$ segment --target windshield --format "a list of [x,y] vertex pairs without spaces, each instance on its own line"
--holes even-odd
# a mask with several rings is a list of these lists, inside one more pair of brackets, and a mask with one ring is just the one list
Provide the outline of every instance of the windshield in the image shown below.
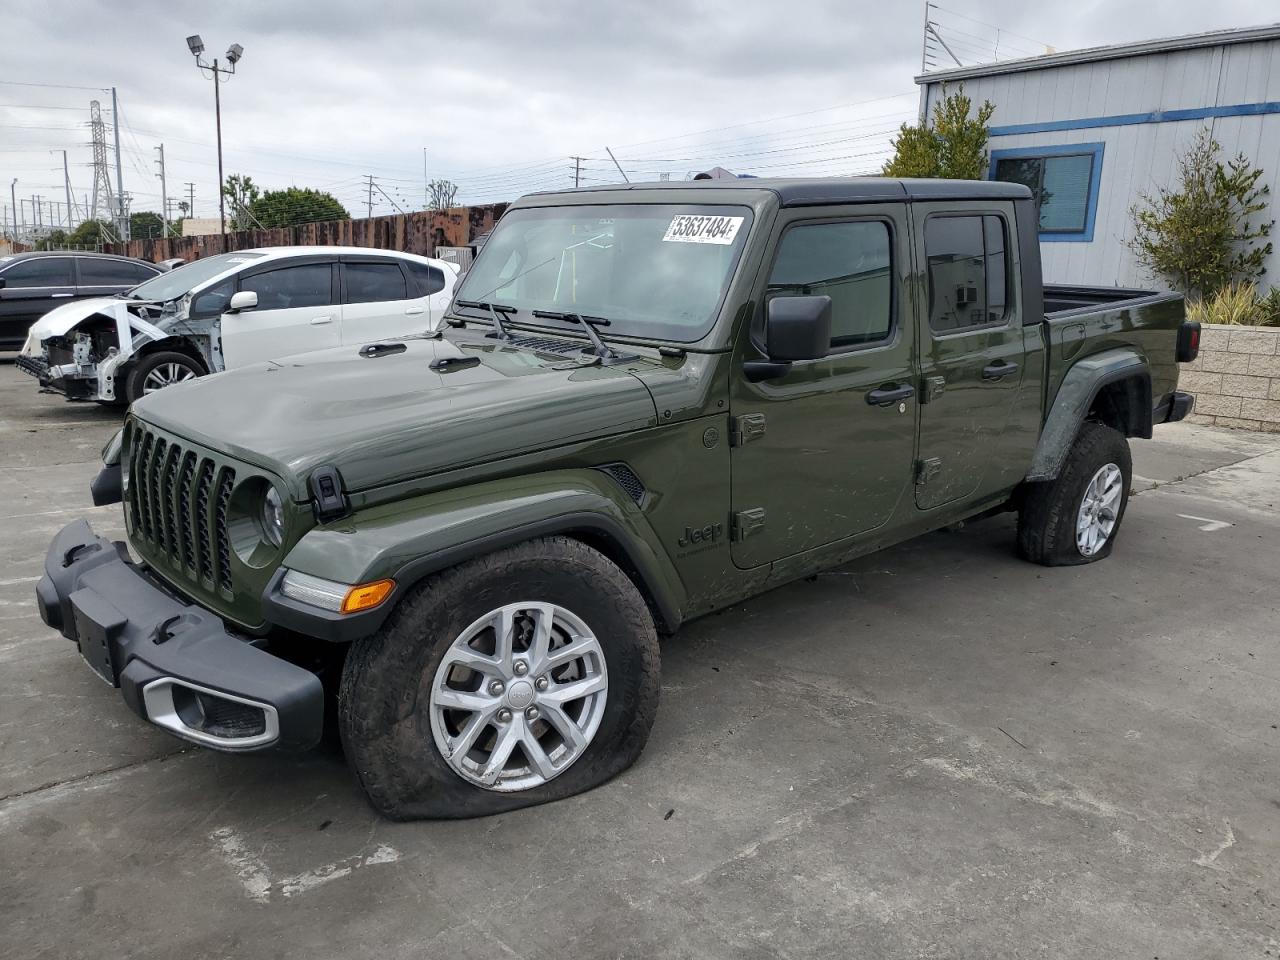
[[262,258],[262,253],[238,252],[209,256],[161,274],[130,289],[127,293],[128,298],[155,301],[170,301],[180,297],[211,279],[235,267]]
[[612,204],[517,209],[502,218],[457,292],[457,301],[492,302],[516,310],[509,318],[517,322],[545,322],[532,316],[535,310],[560,311],[607,319],[609,324],[601,333],[690,342],[704,336],[713,322],[746,241],[752,218],[750,207],[693,205]]

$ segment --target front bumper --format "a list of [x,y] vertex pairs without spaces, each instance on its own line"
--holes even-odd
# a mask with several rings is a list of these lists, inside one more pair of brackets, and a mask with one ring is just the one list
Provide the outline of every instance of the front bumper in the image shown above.
[[68,376],[62,367],[52,366],[43,357],[19,354],[15,361],[15,366],[21,371],[36,378],[43,388],[64,394],[70,399],[77,400],[98,399],[99,389],[96,369],[92,369],[87,373],[82,373],[74,365],[70,365],[70,369],[78,371],[75,376]]
[[312,672],[277,657],[228,632],[222,619],[200,607],[187,604],[129,561],[124,546],[95,535],[85,520],[76,520],[59,532],[52,541],[36,592],[42,620],[76,643],[82,656],[100,678],[119,689],[130,708],[149,721],[186,740],[221,750],[308,749],[320,740],[323,722],[324,698],[321,680]]

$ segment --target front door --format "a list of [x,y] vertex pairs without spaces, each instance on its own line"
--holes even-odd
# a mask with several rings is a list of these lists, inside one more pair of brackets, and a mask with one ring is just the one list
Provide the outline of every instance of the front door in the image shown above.
[[0,349],[17,349],[26,339],[30,326],[45,313],[65,303],[75,296],[73,263],[70,256],[38,256],[21,259],[4,268],[4,258],[0,258],[0,275],[4,280],[4,286],[0,290]]
[[232,369],[253,363],[341,345],[339,308],[333,297],[335,261],[313,261],[263,269],[239,277],[240,290],[258,293],[258,305],[251,309],[223,315],[221,326],[222,347],[226,368]]
[[1012,205],[974,208],[972,212],[957,213],[955,205],[914,205],[920,247],[918,258],[925,267],[926,302],[920,321],[921,359],[921,394],[920,461],[916,483],[916,503],[920,509],[930,509],[962,499],[981,499],[1004,482],[1002,444],[1008,440],[1007,431],[1021,444],[1023,431],[1009,429],[1026,371],[1021,309],[1018,294]]
[[[759,566],[878,528],[889,521],[911,483],[915,436],[912,302],[903,296],[910,273],[911,253],[905,205],[888,204],[838,208],[786,211],[769,268],[756,300],[762,305],[752,331],[744,331],[734,367],[731,401],[732,558],[740,569]],[[742,360],[760,358],[764,307],[771,296],[824,295],[832,298],[832,352],[820,360],[796,363],[782,376],[753,384],[743,375]]]

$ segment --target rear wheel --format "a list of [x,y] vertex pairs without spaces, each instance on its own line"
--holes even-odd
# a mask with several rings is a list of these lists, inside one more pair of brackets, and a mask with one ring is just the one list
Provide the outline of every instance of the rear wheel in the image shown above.
[[629,766],[640,754],[653,721],[658,700],[659,654],[653,621],[642,598],[627,576],[604,556],[576,540],[554,537],[529,542],[461,565],[430,578],[403,601],[378,634],[354,644],[346,659],[339,698],[339,725],[348,760],[376,810],[394,819],[482,816],[562,798],[599,785]]
[[1027,560],[1049,566],[1091,563],[1109,555],[1123,519],[1132,480],[1131,456],[1126,438],[1114,429],[1095,422],[1085,422],[1058,477],[1051,481],[1027,485],[1019,516],[1018,531],[1019,551]]
[[126,395],[128,402],[132,403],[141,397],[177,383],[201,376],[204,372],[198,363],[189,356],[175,351],[162,351],[146,355],[136,363],[126,380]]

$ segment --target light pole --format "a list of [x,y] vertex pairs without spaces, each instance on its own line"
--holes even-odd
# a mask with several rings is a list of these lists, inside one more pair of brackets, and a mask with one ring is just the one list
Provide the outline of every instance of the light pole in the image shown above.
[[19,178],[13,178],[11,185],[11,194],[13,223],[12,240],[16,243],[18,235],[18,226],[19,210],[17,205],[16,192],[16,185]]
[[187,45],[202,73],[208,71],[214,81],[219,183],[219,200],[221,227],[222,235],[226,234],[225,199],[223,193],[224,174],[223,167],[220,110],[220,85],[235,72],[236,65],[243,55],[243,47],[238,44],[232,44],[224,55],[230,67],[220,67],[216,57],[211,63],[205,63],[200,56],[204,50],[204,44],[199,34],[187,37]]

